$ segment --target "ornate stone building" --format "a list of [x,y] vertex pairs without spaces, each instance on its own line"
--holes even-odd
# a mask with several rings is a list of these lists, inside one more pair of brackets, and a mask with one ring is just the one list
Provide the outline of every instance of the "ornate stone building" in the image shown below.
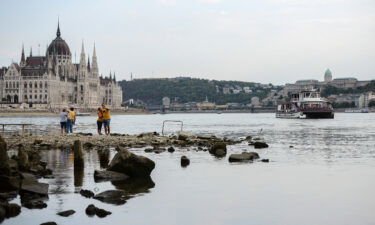
[[21,59],[19,64],[13,63],[8,67],[1,68],[0,73],[0,99],[2,103],[25,103],[24,105],[35,108],[51,108],[74,107],[83,109],[98,108],[103,102],[113,108],[120,108],[122,101],[122,90],[120,86],[116,81],[115,75],[104,78],[100,75],[98,65],[95,46],[91,60],[86,58],[83,43],[81,48],[80,61],[78,64],[72,62],[72,55],[68,45],[61,37],[60,29],[58,24],[56,37],[47,48],[45,56],[33,56],[30,50],[30,56],[25,57],[24,48],[22,47]]

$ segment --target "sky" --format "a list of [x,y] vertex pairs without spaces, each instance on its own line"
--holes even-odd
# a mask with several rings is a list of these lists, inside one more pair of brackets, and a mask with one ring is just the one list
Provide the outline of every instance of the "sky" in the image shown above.
[[13,61],[19,62],[23,42],[27,55],[32,47],[34,55],[45,55],[46,46],[56,37],[57,20],[60,19],[61,36],[68,44],[73,55],[73,61],[79,62],[82,41],[85,46],[86,56],[92,56],[93,47],[95,42],[100,73],[104,75],[115,72],[117,79],[130,79],[130,73],[135,78],[149,78],[187,76],[201,78],[223,80],[235,80],[277,84],[292,83],[299,79],[314,79],[323,80],[324,71],[328,68],[332,71],[334,77],[355,77],[361,80],[375,79],[375,0],[131,0],[66,0],[62,1],[48,0],[0,0],[0,66],[8,66]]

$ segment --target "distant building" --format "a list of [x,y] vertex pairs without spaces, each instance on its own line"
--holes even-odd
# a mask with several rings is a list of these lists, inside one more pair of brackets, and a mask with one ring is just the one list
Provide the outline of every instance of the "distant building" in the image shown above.
[[259,106],[260,105],[260,101],[259,97],[252,97],[251,100],[251,105],[255,106]]
[[223,94],[230,94],[230,88],[228,87],[223,87]]
[[34,108],[60,108],[72,106],[78,108],[96,108],[103,103],[108,105],[113,108],[120,108],[122,101],[122,91],[121,87],[116,81],[115,75],[104,78],[100,76],[95,47],[91,59],[86,57],[83,44],[81,50],[80,63],[72,63],[72,55],[68,44],[62,39],[60,29],[58,25],[55,39],[50,44],[47,48],[45,56],[32,56],[32,50],[27,58],[25,55],[23,46],[19,64],[14,62],[8,67],[4,67],[0,72],[0,98],[2,102],[27,105]]
[[171,102],[169,97],[163,97],[162,100],[162,105],[167,108],[169,108]]
[[359,108],[366,108],[368,107],[370,102],[373,101],[375,101],[375,93],[373,92],[369,92],[362,94],[359,98]]
[[332,80],[332,73],[328,68],[325,72],[324,77],[324,82],[327,83],[331,82]]

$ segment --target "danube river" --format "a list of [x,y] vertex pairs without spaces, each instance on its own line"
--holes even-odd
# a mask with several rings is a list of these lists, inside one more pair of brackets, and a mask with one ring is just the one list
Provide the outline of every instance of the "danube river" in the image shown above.
[[[253,224],[262,225],[335,225],[375,224],[375,114],[354,114],[336,113],[335,119],[301,120],[276,119],[273,114],[196,114],[114,115],[111,122],[112,132],[134,134],[145,132],[161,132],[163,120],[180,120],[184,122],[183,130],[202,135],[215,135],[220,137],[241,138],[249,135],[263,137],[269,145],[269,148],[257,150],[245,143],[229,146],[227,157],[219,159],[203,151],[198,152],[193,149],[177,149],[175,153],[164,152],[160,154],[146,153],[141,149],[129,149],[135,153],[144,155],[155,161],[156,167],[152,173],[152,181],[130,187],[125,184],[108,183],[94,183],[93,172],[101,167],[95,151],[86,153],[86,162],[83,174],[73,174],[72,153],[54,150],[44,152],[43,156],[49,163],[49,167],[53,169],[55,178],[39,180],[50,184],[48,207],[42,210],[22,208],[21,214],[17,217],[6,220],[2,224],[23,225],[34,225],[49,221],[54,221],[61,225],[75,224],[84,225],[100,224],[163,225],[243,225]],[[92,190],[97,193],[112,189],[124,189],[133,195],[125,204],[119,206],[108,204],[92,199],[86,199],[75,192],[81,188]],[[58,132],[58,118],[48,117],[22,118],[1,118],[1,122],[16,123],[23,122],[37,124],[31,128],[33,133]],[[270,159],[269,163],[256,162],[232,164],[228,162],[229,154],[244,151],[257,151],[260,157]],[[96,132],[96,117],[78,117],[75,132]],[[113,213],[105,218],[89,217],[85,214],[85,209],[90,203]],[[181,155],[189,156],[191,163],[187,168],[181,168],[180,159]],[[165,129],[169,134],[180,129],[179,124],[167,123]],[[73,209],[77,212],[68,218],[57,216],[57,212]],[[12,201],[19,203],[19,198]]]

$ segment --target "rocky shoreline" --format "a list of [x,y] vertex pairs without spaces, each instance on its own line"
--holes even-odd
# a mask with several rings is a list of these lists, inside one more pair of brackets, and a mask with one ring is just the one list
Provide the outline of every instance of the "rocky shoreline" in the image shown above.
[[[256,148],[264,148],[268,146],[262,139],[249,137],[234,140],[212,136],[199,136],[184,132],[174,135],[162,136],[155,132],[136,135],[116,134],[109,136],[100,136],[89,133],[81,133],[69,135],[23,136],[12,136],[4,138],[0,136],[0,193],[0,223],[5,219],[19,215],[23,207],[30,209],[42,209],[47,207],[45,201],[48,197],[49,185],[38,181],[40,177],[53,179],[53,171],[47,168],[48,162],[41,161],[40,152],[56,149],[73,152],[74,158],[74,174],[82,173],[85,164],[83,155],[85,151],[97,151],[100,159],[101,167],[106,169],[94,171],[94,180],[100,182],[112,182],[117,188],[116,184],[121,185],[121,181],[125,181],[127,185],[147,187],[151,188],[155,185],[150,177],[156,163],[144,156],[137,155],[127,150],[133,148],[143,148],[145,152],[158,154],[167,151],[172,153],[181,148],[193,148],[197,151],[205,151],[221,159],[227,155],[227,146],[246,142]],[[83,190],[79,192],[83,197],[92,198],[107,203],[117,205],[125,204],[129,197],[123,190],[110,190],[96,194],[89,190]],[[231,154],[228,162],[251,162],[260,158],[257,152],[245,152],[241,154]],[[86,209],[87,216],[97,216],[101,218],[109,215],[112,213],[90,204]],[[187,167],[191,163],[189,158],[181,156],[181,167]],[[73,209],[57,213],[57,215],[67,217],[75,213]],[[109,150],[112,148],[116,149],[116,153],[110,162],[109,158]],[[21,200],[21,205],[9,202],[19,195]],[[9,155],[10,150],[18,154]],[[262,159],[261,162],[268,162],[268,159]]]

